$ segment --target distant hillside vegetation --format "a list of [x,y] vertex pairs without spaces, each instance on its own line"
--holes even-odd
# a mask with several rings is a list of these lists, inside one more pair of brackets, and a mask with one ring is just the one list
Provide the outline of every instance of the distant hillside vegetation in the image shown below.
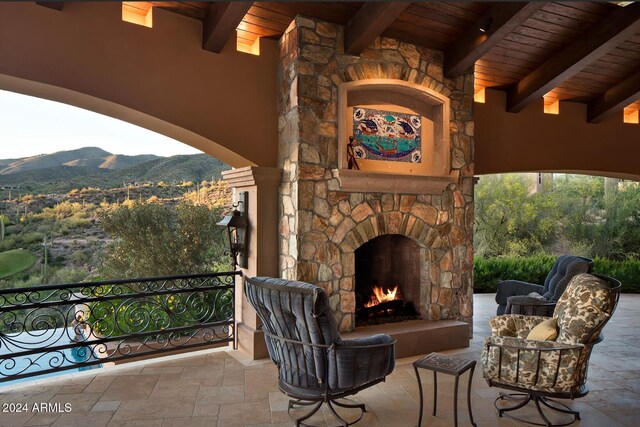
[[[228,165],[206,154],[186,155],[179,155],[165,158],[152,155],[126,156],[111,154],[98,148],[84,148],[82,149],[20,159],[11,159],[10,164],[0,171],[0,186],[20,187],[20,191],[39,193],[56,193],[67,192],[74,188],[94,187],[105,188],[113,188],[122,187],[124,183],[164,181],[168,183],[175,181],[188,181],[199,182],[204,180],[221,179],[221,171],[231,169]],[[0,160],[0,168],[7,160]],[[89,154],[96,154],[92,158]],[[52,161],[51,156],[56,156]],[[45,166],[53,163],[53,166]]]
[[4,175],[61,166],[81,166],[116,170],[121,169],[151,160],[159,158],[159,156],[151,155],[128,156],[124,155],[114,155],[104,150],[94,147],[86,147],[80,149],[56,152],[51,154],[46,154],[17,159],[11,159],[0,162],[0,175]]

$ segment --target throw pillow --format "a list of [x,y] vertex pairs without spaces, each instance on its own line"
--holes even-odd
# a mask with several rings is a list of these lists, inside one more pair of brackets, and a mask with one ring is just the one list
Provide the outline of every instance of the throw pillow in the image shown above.
[[526,339],[528,340],[545,341],[553,341],[557,338],[558,334],[557,327],[557,319],[552,317],[544,321],[533,328],[529,333]]

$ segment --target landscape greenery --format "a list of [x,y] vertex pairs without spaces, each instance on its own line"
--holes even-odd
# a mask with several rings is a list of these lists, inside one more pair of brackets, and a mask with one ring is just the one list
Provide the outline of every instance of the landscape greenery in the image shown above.
[[13,250],[5,251],[0,253],[0,279],[12,276],[23,271],[30,269],[36,263],[36,256],[30,252],[22,249],[15,249]]
[[[55,283],[70,283],[82,281],[216,271],[230,269],[230,259],[223,255],[222,230],[215,225],[230,208],[231,196],[225,182],[220,180],[220,171],[226,168],[224,164],[206,155],[176,156],[164,158],[153,156],[115,156],[99,149],[87,148],[22,159],[0,160],[0,289]],[[110,186],[104,188],[88,186],[72,188],[66,180],[69,169],[80,181],[109,176]]]
[[497,281],[507,279],[515,279],[542,284],[557,255],[567,253],[595,258],[593,272],[615,277],[623,282],[623,292],[640,292],[640,188],[639,183],[599,177],[563,174],[542,174],[542,184],[537,184],[538,174],[506,174],[481,177],[475,188],[475,212],[474,245],[475,249],[474,288],[475,292],[495,292]]

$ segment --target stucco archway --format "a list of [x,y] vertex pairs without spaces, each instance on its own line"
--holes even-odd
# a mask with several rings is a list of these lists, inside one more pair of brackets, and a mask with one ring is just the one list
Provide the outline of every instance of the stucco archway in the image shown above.
[[231,41],[219,55],[204,51],[201,46],[202,22],[159,9],[154,12],[153,29],[122,21],[121,3],[66,3],[63,13],[31,3],[6,3],[0,17],[0,88],[65,103],[100,113],[147,128],[195,147],[235,167],[252,166],[275,166],[277,154],[276,84],[276,41],[262,40],[260,57],[238,52]]

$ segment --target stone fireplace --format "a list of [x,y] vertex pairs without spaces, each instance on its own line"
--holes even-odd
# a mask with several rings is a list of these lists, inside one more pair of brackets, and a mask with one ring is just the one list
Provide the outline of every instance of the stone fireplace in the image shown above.
[[[472,314],[473,136],[472,106],[473,98],[473,74],[452,79],[444,78],[442,70],[443,53],[380,37],[358,57],[343,53],[343,27],[298,16],[281,39],[279,49],[279,166],[283,171],[280,193],[279,222],[279,268],[281,277],[315,283],[324,288],[342,331],[353,331],[363,291],[356,288],[378,274],[386,284],[398,280],[403,296],[414,306],[418,316],[428,320],[454,319],[470,322]],[[349,169],[346,160],[348,137],[353,109],[358,105],[419,113],[424,119],[423,161],[417,163],[380,165],[362,160],[361,170]],[[361,256],[369,256],[369,265],[360,260]]]

